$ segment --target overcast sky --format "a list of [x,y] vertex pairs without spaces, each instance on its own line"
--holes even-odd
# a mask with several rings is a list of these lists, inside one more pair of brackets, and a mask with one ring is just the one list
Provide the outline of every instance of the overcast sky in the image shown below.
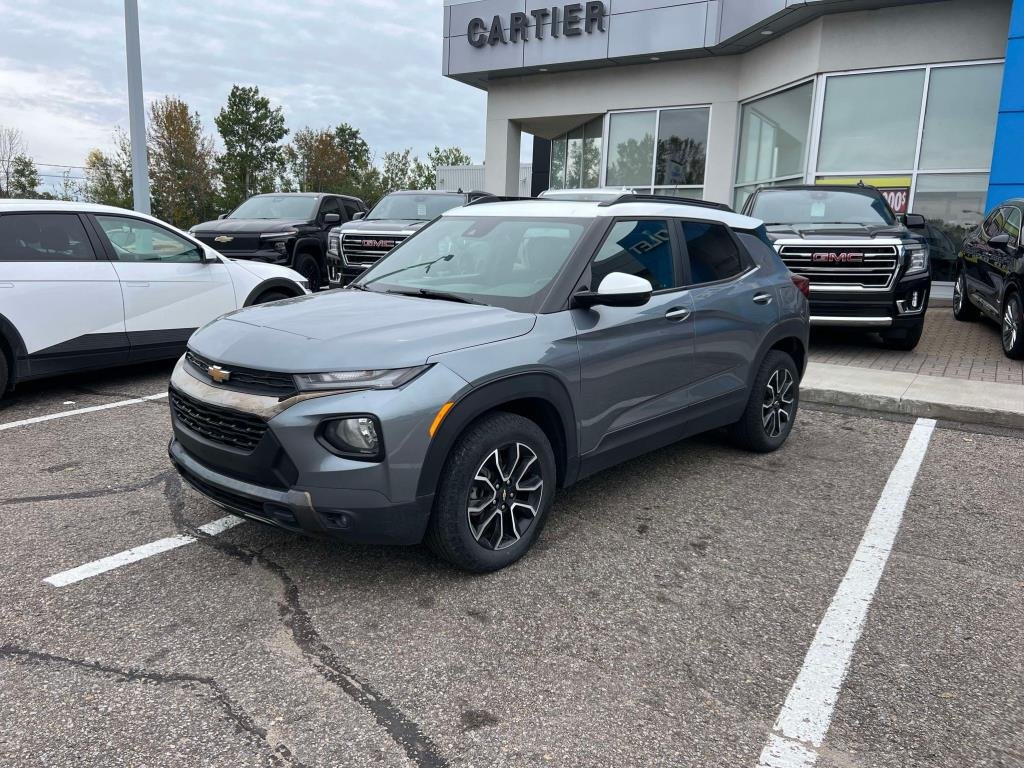
[[[485,92],[441,77],[442,0],[139,0],[144,83],[146,103],[169,93],[183,99],[200,114],[209,133],[216,133],[213,119],[234,83],[257,86],[283,109],[290,130],[349,122],[359,128],[378,158],[384,151],[409,147],[422,156],[435,145],[460,145],[478,163],[483,161]],[[0,49],[0,124],[21,128],[36,162],[81,165],[90,147],[109,148],[114,127],[128,125],[122,0],[0,0],[3,45]]]

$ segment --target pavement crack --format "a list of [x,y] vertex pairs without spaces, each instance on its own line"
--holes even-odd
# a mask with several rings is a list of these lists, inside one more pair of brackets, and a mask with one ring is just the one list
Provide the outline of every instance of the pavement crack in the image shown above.
[[0,658],[9,658],[28,663],[48,664],[81,669],[130,682],[145,681],[163,685],[201,685],[210,690],[216,702],[237,731],[262,747],[268,748],[275,765],[293,768],[306,768],[284,744],[273,745],[269,742],[267,731],[256,723],[254,719],[234,702],[224,687],[211,677],[175,672],[161,672],[136,668],[123,668],[98,662],[72,658],[26,648],[7,643],[0,646]]
[[308,612],[302,604],[298,585],[284,567],[264,554],[264,550],[254,551],[206,534],[185,520],[181,480],[176,476],[165,481],[164,491],[173,520],[181,532],[193,535],[203,544],[248,565],[256,564],[277,578],[283,588],[283,599],[279,604],[279,615],[283,624],[291,633],[294,642],[315,671],[326,681],[337,687],[355,702],[368,711],[418,768],[446,768],[448,763],[437,747],[421,730],[418,724],[409,718],[391,701],[355,674],[321,636]]
[[164,481],[175,472],[167,470],[131,486],[108,488],[57,494],[6,498],[0,500],[0,506],[55,501],[63,501],[87,499],[130,493],[145,489]]

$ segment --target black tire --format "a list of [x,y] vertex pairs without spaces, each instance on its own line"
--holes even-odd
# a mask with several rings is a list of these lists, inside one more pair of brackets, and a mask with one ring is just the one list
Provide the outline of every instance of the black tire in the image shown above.
[[778,350],[772,350],[766,355],[757,373],[747,405],[742,417],[730,429],[731,438],[740,447],[754,452],[765,453],[776,451],[783,445],[791,432],[799,407],[799,373],[793,359],[787,354]]
[[966,276],[964,270],[960,269],[957,274],[956,280],[954,284],[953,311],[955,319],[962,322],[969,322],[977,320],[980,314],[979,310],[971,302],[967,294],[967,289]]
[[302,253],[297,256],[295,262],[294,269],[306,279],[309,285],[309,289],[314,292],[318,291],[322,286],[322,276],[319,264],[315,255],[308,253]]
[[2,349],[0,349],[0,399],[2,399],[7,391],[10,381],[9,376],[8,363],[5,355]]
[[1014,290],[1007,294],[1004,304],[1001,325],[1001,339],[1004,352],[1007,357],[1013,359],[1024,359],[1024,304],[1019,293]]
[[910,351],[917,347],[923,333],[924,325],[924,318],[913,325],[896,331],[881,332],[882,345],[887,349],[901,351]]
[[252,304],[255,305],[264,304],[294,297],[294,295],[281,290],[269,290],[260,295]]
[[[446,462],[435,499],[425,542],[435,554],[458,568],[472,572],[496,571],[517,561],[531,546],[541,531],[555,494],[557,480],[555,459],[548,437],[533,421],[515,414],[496,411],[476,421],[460,436]],[[494,464],[494,456],[511,468],[506,478],[501,464]],[[488,485],[493,493],[489,502],[484,496]],[[539,489],[533,488],[539,478]],[[536,514],[530,515],[531,504]]]

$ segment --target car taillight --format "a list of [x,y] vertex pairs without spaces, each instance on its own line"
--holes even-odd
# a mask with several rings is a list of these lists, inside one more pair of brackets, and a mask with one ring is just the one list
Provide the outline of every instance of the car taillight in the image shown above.
[[791,279],[793,283],[805,297],[809,297],[810,291],[810,281],[805,277],[795,274],[791,274]]

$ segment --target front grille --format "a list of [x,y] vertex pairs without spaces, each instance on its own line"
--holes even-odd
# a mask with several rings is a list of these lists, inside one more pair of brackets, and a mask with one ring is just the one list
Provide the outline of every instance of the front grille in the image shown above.
[[[242,252],[251,252],[259,249],[259,235],[225,235],[217,233],[204,234],[200,233],[195,236],[199,241],[218,251],[223,253]],[[217,237],[231,237],[232,239],[227,242],[218,242]]]
[[780,249],[780,256],[791,271],[809,279],[812,287],[848,287],[852,289],[885,290],[891,287],[899,262],[898,247],[890,245],[838,244],[829,242],[818,244],[783,245]]
[[343,233],[341,243],[341,252],[343,260],[346,266],[361,267],[368,267],[374,264],[405,240],[409,235],[387,234]]
[[253,452],[267,431],[267,424],[258,417],[209,405],[189,397],[171,388],[170,397],[172,412],[179,423],[192,432],[213,442],[247,452]]
[[[227,389],[246,393],[276,397],[283,400],[293,396],[298,393],[293,377],[289,374],[243,368],[216,363],[189,350],[186,353],[186,361],[192,369],[204,382]],[[215,365],[230,373],[230,378],[222,383],[216,382],[210,377],[208,370]]]

